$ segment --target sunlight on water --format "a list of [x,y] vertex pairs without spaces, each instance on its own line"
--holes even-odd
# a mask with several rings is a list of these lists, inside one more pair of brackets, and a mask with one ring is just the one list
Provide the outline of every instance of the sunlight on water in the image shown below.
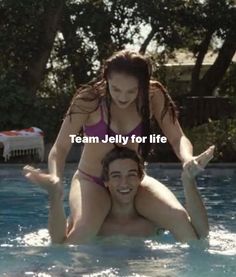
[[[46,229],[48,214],[48,201],[47,196],[34,186],[25,182],[22,178],[0,178],[0,277],[68,277],[86,276],[99,277],[127,276],[144,277],[150,276],[159,277],[236,277],[236,213],[235,206],[236,200],[235,181],[227,176],[216,178],[208,176],[202,176],[199,180],[199,188],[204,199],[209,216],[211,230],[208,241],[198,241],[188,244],[177,243],[168,231],[159,236],[145,239],[139,238],[115,237],[99,238],[85,245],[73,246],[51,246],[48,230]],[[173,181],[168,178],[167,182],[173,183],[172,189],[181,200],[182,188],[179,179],[173,178]],[[67,209],[69,203],[65,202],[65,206]]]
[[210,232],[210,246],[208,250],[209,253],[214,254],[225,255],[236,256],[236,233],[230,233],[229,231],[225,230],[218,230]]
[[24,235],[21,239],[21,237],[17,237],[16,240],[17,241],[19,245],[26,246],[46,246],[50,245],[50,237],[47,229],[41,229],[41,230]]
[[[141,276],[180,277],[184,276],[195,277],[204,276],[208,277],[223,276],[232,277],[236,270],[235,262],[236,254],[236,234],[230,232],[221,226],[211,231],[208,241],[199,241],[188,244],[176,243],[168,231],[159,237],[148,239],[122,237],[109,237],[96,240],[89,244],[78,246],[50,246],[50,239],[47,229],[41,229],[36,232],[29,233],[14,239],[9,239],[7,243],[1,245],[0,249],[7,249],[7,255],[8,261],[5,261],[5,270],[1,269],[0,276],[9,276],[13,277],[30,276],[52,277],[69,276],[89,276],[93,277],[104,276]],[[14,258],[15,262],[12,271],[12,263],[9,258]],[[224,256],[233,258],[227,261],[223,259]],[[5,272],[11,272],[11,275],[3,275]]]

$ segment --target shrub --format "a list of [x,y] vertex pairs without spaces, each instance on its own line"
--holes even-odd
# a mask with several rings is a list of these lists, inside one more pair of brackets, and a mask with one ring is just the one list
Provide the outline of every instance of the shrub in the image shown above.
[[191,129],[185,130],[185,133],[192,143],[194,147],[194,154],[197,155],[203,152],[208,147],[211,145],[216,145],[215,153],[213,161],[222,162],[236,162],[236,119],[223,119],[225,120],[210,121],[208,123],[195,127]]

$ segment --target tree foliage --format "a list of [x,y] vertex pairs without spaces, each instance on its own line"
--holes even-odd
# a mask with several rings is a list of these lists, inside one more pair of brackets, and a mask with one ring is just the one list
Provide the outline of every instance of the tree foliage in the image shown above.
[[[152,49],[153,56],[158,55],[163,63],[179,49],[185,49],[192,52],[196,59],[196,63],[192,73],[192,94],[211,94],[221,81],[229,66],[236,49],[236,19],[234,1],[228,0],[178,0],[174,1],[162,0],[152,0],[148,1],[138,0],[54,0],[22,1],[6,0],[0,2],[0,123],[1,129],[21,128],[31,125],[37,125],[46,131],[50,140],[54,138],[53,134],[58,130],[62,117],[77,86],[88,81],[97,76],[102,62],[115,51],[123,48],[128,44],[134,44],[137,40],[141,41],[140,50],[145,54],[151,42],[156,42],[156,49]],[[204,57],[209,48],[218,53],[217,59],[201,79],[200,75]],[[144,25],[150,28],[146,32]]]

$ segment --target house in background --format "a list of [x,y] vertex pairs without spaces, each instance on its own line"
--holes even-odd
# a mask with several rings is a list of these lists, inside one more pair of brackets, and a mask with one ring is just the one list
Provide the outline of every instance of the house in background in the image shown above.
[[[203,96],[190,96],[191,80],[191,76],[193,68],[195,64],[195,58],[192,53],[182,51],[175,53],[175,58],[171,58],[167,63],[157,66],[157,70],[156,72],[158,77],[166,86],[172,98],[177,102],[180,112],[180,119],[185,127],[193,127],[209,121],[210,119],[216,120],[224,117],[231,118],[235,116],[236,108],[228,96],[218,96],[218,89],[216,89],[213,95]],[[214,62],[217,56],[218,55],[212,52],[208,52],[205,57],[202,65],[200,77],[202,77]],[[236,54],[235,53],[231,64],[236,66]],[[235,77],[235,96],[236,94],[236,75]]]
[[[190,91],[191,77],[192,71],[195,64],[195,58],[192,53],[183,51],[178,51],[180,52],[175,53],[175,58],[169,59],[167,63],[157,66],[157,74],[160,79],[165,83],[168,88],[170,93],[174,98],[178,98],[180,96],[184,95],[188,95]],[[200,76],[203,76],[209,68],[214,62],[217,56],[217,54],[213,52],[208,52],[206,55],[202,64],[201,72]],[[232,60],[232,64],[236,64],[236,53]],[[214,94],[217,95],[217,90]]]

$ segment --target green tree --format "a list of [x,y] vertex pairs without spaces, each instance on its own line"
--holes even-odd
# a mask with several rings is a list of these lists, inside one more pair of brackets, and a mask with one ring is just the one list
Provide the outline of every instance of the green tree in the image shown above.
[[[158,46],[162,46],[165,51],[159,55],[163,62],[178,49],[186,49],[192,52],[196,57],[196,62],[192,75],[192,94],[206,95],[212,93],[222,79],[230,63],[235,50],[235,8],[230,0],[207,0],[203,1],[195,0],[160,1],[154,0],[147,1],[135,0],[58,0],[21,1],[7,0],[0,2],[0,123],[1,129],[19,128],[34,124],[41,124],[43,128],[56,130],[74,92],[77,86],[88,81],[97,76],[102,62],[113,52],[123,48],[128,44],[133,44],[136,38],[143,40],[139,51],[145,53],[151,41],[156,41]],[[218,53],[217,59],[204,76],[200,78],[203,59],[208,49],[212,49]],[[150,26],[150,32],[146,34],[142,33],[142,26]],[[53,114],[51,123],[48,122],[49,115]],[[216,42],[220,42],[217,47]]]
[[[234,1],[230,0],[207,0],[203,1],[195,0],[185,1],[187,0],[169,1],[165,0],[161,1],[154,0],[150,1],[130,1],[126,0],[126,4],[135,8],[134,14],[143,22],[151,26],[151,30],[141,46],[140,51],[144,53],[152,40],[157,42],[157,45],[164,47],[166,55],[160,55],[162,59],[173,55],[175,49],[185,49],[192,52],[196,60],[192,73],[191,92],[192,95],[211,95],[220,83],[223,77],[230,65],[236,50],[236,10]],[[202,64],[207,51],[211,49],[217,54],[217,58],[213,64],[205,74],[201,77]]]

